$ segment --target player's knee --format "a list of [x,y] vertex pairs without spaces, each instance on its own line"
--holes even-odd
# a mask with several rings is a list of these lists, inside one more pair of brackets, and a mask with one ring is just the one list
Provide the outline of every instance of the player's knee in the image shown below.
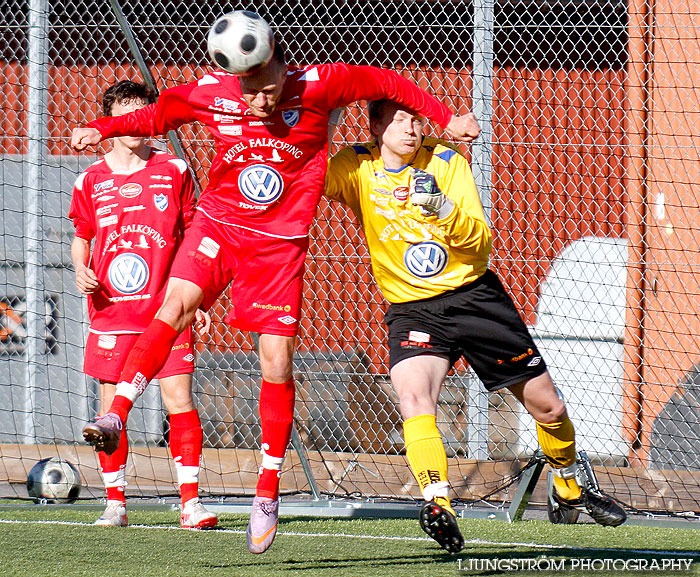
[[262,373],[263,378],[270,382],[283,383],[289,381],[293,376],[293,353],[294,349],[288,340],[278,340],[261,339],[259,349]]
[[186,386],[172,386],[166,389],[161,386],[163,401],[169,413],[181,413],[191,411],[194,407],[190,387]]
[[556,423],[560,422],[565,418],[567,413],[565,404],[563,400],[557,396],[556,398],[550,399],[548,403],[541,407],[538,407],[537,414],[533,414],[533,417],[538,421],[545,424]]
[[262,365],[262,370],[263,376],[267,381],[281,383],[289,381],[293,375],[293,366],[292,359],[281,351],[272,351],[265,355]]
[[293,370],[291,361],[279,358],[269,362],[263,371],[263,378],[269,382],[278,383],[284,383],[292,379],[293,375]]
[[431,399],[429,394],[420,391],[410,390],[403,390],[398,394],[401,413],[405,420],[414,416],[433,413],[435,410],[434,404]]
[[155,317],[167,323],[179,332],[181,332],[191,324],[194,318],[197,306],[196,304],[189,303],[184,299],[178,295],[172,294],[163,303]]

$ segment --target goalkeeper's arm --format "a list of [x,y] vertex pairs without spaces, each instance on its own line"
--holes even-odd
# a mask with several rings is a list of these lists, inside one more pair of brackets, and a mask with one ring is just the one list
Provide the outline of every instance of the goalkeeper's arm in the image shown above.
[[454,202],[443,193],[438,186],[435,177],[431,174],[419,169],[412,169],[412,175],[410,189],[410,193],[411,203],[415,206],[419,206],[424,216],[437,216],[438,220],[446,217],[451,213],[455,206]]

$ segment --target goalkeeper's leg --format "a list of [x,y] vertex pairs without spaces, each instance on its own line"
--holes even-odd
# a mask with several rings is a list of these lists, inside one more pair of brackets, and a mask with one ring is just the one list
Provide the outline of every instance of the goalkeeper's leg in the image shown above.
[[548,510],[550,521],[560,524],[576,523],[580,510],[586,512],[597,522],[603,525],[615,526],[625,522],[626,514],[622,508],[614,499],[600,491],[597,482],[587,482],[587,477],[576,473],[582,466],[593,475],[589,460],[577,454],[574,427],[567,414],[565,404],[547,371],[540,375],[509,388],[535,419],[540,446],[547,460],[552,468],[550,500]]
[[462,549],[464,542],[449,497],[449,483],[447,475],[447,459],[441,435],[436,425],[436,409],[440,388],[449,368],[449,361],[443,356],[424,354],[403,359],[391,368],[392,383],[399,397],[401,411],[404,418],[404,435],[407,459],[425,500],[420,512],[420,521],[422,529],[449,552],[456,553]]

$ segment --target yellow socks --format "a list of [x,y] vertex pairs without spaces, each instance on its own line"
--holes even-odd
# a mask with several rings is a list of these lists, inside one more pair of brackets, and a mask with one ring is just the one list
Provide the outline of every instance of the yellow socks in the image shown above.
[[449,486],[447,474],[447,459],[440,431],[436,425],[436,416],[426,414],[407,419],[404,423],[404,437],[406,448],[406,455],[410,466],[426,501],[432,500],[455,515],[448,496]]
[[568,478],[568,472],[563,477],[558,475],[558,472],[575,464],[577,458],[575,444],[575,434],[573,425],[567,415],[561,422],[553,423],[542,423],[536,420],[538,439],[541,447],[548,461],[554,470],[554,484],[559,496],[566,500],[577,499],[581,494],[581,489],[573,477]]

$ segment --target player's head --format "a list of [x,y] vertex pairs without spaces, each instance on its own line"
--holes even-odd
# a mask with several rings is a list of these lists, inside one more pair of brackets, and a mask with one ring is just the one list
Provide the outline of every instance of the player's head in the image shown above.
[[393,101],[387,100],[378,100],[369,102],[369,109],[370,131],[375,138],[383,157],[389,155],[400,159],[405,163],[410,162],[421,145],[425,123],[425,119],[413,111]]
[[276,42],[271,60],[263,67],[246,76],[239,76],[242,95],[252,114],[258,117],[268,117],[273,113],[281,97],[287,72],[287,65],[283,47],[280,42]]
[[138,108],[142,108],[156,101],[156,97],[155,93],[151,88],[144,84],[127,80],[123,80],[111,86],[104,92],[102,100],[103,108],[103,112],[105,116],[111,116],[120,115],[126,113],[123,109],[129,108],[128,113]]

